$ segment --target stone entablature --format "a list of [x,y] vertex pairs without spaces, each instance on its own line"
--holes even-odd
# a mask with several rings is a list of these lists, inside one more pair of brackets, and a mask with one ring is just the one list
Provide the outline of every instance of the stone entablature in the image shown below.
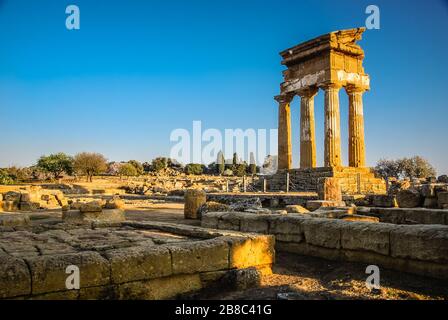
[[365,167],[364,127],[362,93],[370,88],[370,77],[365,73],[362,63],[365,54],[362,49],[356,42],[360,40],[365,28],[352,29],[332,32],[301,44],[281,52],[282,62],[287,68],[283,73],[284,81],[281,85],[281,93],[274,98],[279,102],[278,145],[278,169],[292,169],[292,157],[290,104],[295,96],[300,96],[301,101],[300,140],[300,168],[314,168],[316,164],[315,128],[314,109],[314,97],[321,88],[325,93],[325,167],[335,167],[342,166],[341,154],[339,96],[340,89],[344,88],[349,97],[349,167]]

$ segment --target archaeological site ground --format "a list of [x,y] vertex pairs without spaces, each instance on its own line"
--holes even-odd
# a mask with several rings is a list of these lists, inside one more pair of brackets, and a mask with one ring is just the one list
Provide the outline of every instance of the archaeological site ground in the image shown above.
[[[281,29],[264,30],[266,41],[250,42],[245,32],[253,18],[270,20],[272,3],[262,9],[249,11],[241,4],[244,19],[231,10],[237,27],[227,20],[224,28],[220,16],[209,7],[193,21],[180,14],[185,2],[173,11],[173,18],[188,21],[184,31],[178,21],[154,27],[165,36],[152,34],[145,19],[131,4],[111,4],[112,15],[127,14],[127,30],[112,36],[93,22],[94,6],[81,2],[63,10],[60,32],[78,44],[94,30],[99,32],[87,51],[82,51],[70,72],[60,69],[59,61],[27,59],[27,65],[37,67],[41,76],[52,65],[51,92],[30,89],[28,104],[39,101],[30,111],[15,108],[12,91],[25,98],[28,88],[0,89],[0,101],[3,141],[0,145],[0,300],[21,304],[25,300],[167,300],[173,302],[166,311],[169,316],[210,318],[214,315],[267,317],[280,312],[280,305],[296,308],[305,300],[371,300],[379,304],[385,300],[448,300],[448,196],[447,135],[441,125],[424,125],[448,117],[446,98],[439,107],[432,107],[432,95],[444,94],[434,74],[448,72],[445,56],[441,60],[429,40],[416,37],[410,50],[381,46],[381,42],[397,35],[387,33],[392,24],[389,15],[399,15],[400,9],[389,4],[341,4],[342,12],[331,0],[312,5],[299,1],[281,5],[285,20],[288,7],[335,15],[322,27],[304,13],[295,31],[284,31],[295,23],[289,22]],[[276,72],[267,83],[273,88],[265,104],[251,104],[254,83],[239,83],[236,95],[234,82],[215,78],[211,65],[220,59],[216,67],[235,70],[232,45],[242,51],[248,72],[257,72],[252,59]],[[74,89],[58,101],[63,85],[101,68],[103,73],[100,86],[89,79],[78,96]],[[20,51],[14,61],[11,55],[1,56],[0,79],[22,78]],[[162,44],[164,54],[159,67],[140,64],[132,71],[133,60],[140,61],[136,43],[151,42],[151,46],[142,48],[146,60],[157,59],[150,54]],[[441,8],[424,11],[426,29],[432,21],[446,27],[448,7],[435,1]],[[0,21],[3,15],[13,26],[12,38],[22,39],[12,17],[19,14],[17,5],[0,1]],[[229,143],[226,128],[263,127],[253,123],[264,118],[273,119],[274,135],[268,138],[265,131],[235,129]],[[176,128],[181,125],[196,128],[202,116],[218,128],[199,132]],[[407,54],[421,43],[426,46],[425,56],[409,65]],[[190,51],[201,50],[205,71],[184,71],[199,65]],[[93,43],[104,44],[116,35],[118,45],[106,53]],[[393,69],[413,71],[416,79],[398,78]],[[415,101],[419,107],[414,123],[405,120]],[[192,42],[207,25],[218,33],[202,35],[200,43]],[[213,92],[228,94],[232,100],[212,101]],[[142,100],[143,95],[159,97],[160,106]],[[133,78],[131,89],[123,78],[113,78],[121,72]],[[167,9],[144,4],[146,10],[162,10],[154,25]],[[178,80],[199,91],[186,94]],[[55,109],[44,107],[55,98],[61,105]],[[422,19],[423,13],[414,7],[405,9]],[[261,72],[257,90],[265,100]],[[442,51],[447,53],[446,41],[438,37]],[[45,13],[51,26],[53,6]],[[121,91],[131,90],[132,95],[122,100]],[[69,74],[59,84],[57,73]],[[82,99],[93,100],[92,105],[82,106]],[[198,103],[210,104],[207,109],[195,108]],[[423,87],[423,82],[437,86],[434,90]],[[146,77],[156,78],[151,88]],[[149,130],[143,138],[133,134]],[[158,134],[171,130],[165,139]],[[192,39],[186,35],[195,26]],[[101,57],[95,56],[94,50],[103,52]],[[220,36],[223,44],[214,47]],[[18,117],[8,116],[14,109]],[[396,107],[404,119],[396,116]],[[403,27],[403,38],[409,37]]]

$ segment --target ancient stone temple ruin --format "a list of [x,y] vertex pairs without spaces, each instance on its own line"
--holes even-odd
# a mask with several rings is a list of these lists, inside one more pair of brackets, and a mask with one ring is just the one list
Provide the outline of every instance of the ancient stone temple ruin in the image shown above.
[[[324,177],[336,177],[341,178],[341,186],[344,193],[380,193],[385,191],[384,181],[376,178],[370,168],[365,168],[365,152],[363,106],[363,93],[370,88],[370,78],[364,71],[363,65],[364,51],[356,42],[360,39],[365,27],[332,32],[308,41],[281,52],[282,62],[287,68],[283,73],[284,81],[281,85],[281,94],[275,97],[279,104],[278,119],[278,173],[270,179],[271,189],[283,189],[285,172],[290,172],[291,190],[302,191],[315,189],[318,179]],[[316,168],[316,143],[315,136],[314,99],[320,88],[325,94],[324,105],[325,119],[324,168]],[[292,169],[292,153],[290,107],[292,101],[296,96],[300,96],[300,169]],[[349,106],[348,129],[349,133],[348,146],[349,160],[348,167],[343,166],[341,158],[340,118],[339,94],[342,88],[348,96]]]

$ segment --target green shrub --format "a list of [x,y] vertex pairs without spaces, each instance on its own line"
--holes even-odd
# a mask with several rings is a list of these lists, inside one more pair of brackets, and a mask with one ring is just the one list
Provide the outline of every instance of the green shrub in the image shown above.
[[127,177],[131,176],[135,176],[139,175],[139,174],[136,168],[130,163],[125,163],[121,165],[118,171],[118,174],[121,176],[127,176]]
[[3,169],[0,169],[0,185],[7,185],[14,184],[15,181],[14,180],[8,173],[7,170]]
[[192,163],[186,165],[184,170],[186,174],[193,175],[199,175],[203,173],[204,171],[204,166],[200,164],[196,164]]
[[239,164],[234,164],[232,167],[233,174],[236,176],[242,177],[242,176],[246,175],[247,169],[247,164],[245,163],[241,163]]
[[127,162],[132,165],[136,170],[137,174],[135,175],[142,175],[144,171],[144,168],[142,164],[138,161],[134,160],[131,160]]
[[158,172],[168,167],[168,158],[163,157],[159,157],[152,160],[152,163],[151,167],[152,171]]

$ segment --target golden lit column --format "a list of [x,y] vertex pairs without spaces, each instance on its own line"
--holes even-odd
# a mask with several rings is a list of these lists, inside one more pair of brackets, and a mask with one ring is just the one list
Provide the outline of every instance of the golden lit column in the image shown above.
[[274,98],[279,102],[278,125],[278,169],[291,169],[292,165],[292,152],[291,135],[290,104],[294,95],[279,95]]
[[325,167],[332,167],[341,166],[341,154],[340,131],[340,121],[339,98],[339,90],[341,86],[336,84],[330,84],[323,86],[325,93],[325,138],[324,159]]
[[349,143],[348,147],[349,151],[349,167],[365,167],[365,152],[364,129],[363,104],[362,97],[364,90],[359,88],[353,87],[347,87],[346,91],[349,97]]
[[314,98],[318,91],[318,88],[308,88],[298,91],[298,94],[301,98],[300,121],[300,168],[312,168],[316,167],[316,155],[315,132],[314,102]]

